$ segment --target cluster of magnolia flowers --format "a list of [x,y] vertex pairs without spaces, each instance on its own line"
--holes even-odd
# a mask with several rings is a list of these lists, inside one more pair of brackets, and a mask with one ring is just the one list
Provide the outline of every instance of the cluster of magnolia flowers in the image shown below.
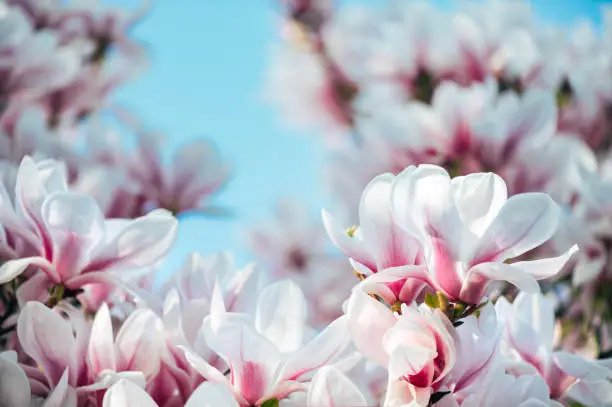
[[[273,53],[266,93],[275,102],[288,122],[324,135],[318,141],[326,151],[325,180],[336,214],[346,227],[364,221],[359,202],[373,177],[385,173],[397,175],[410,165],[438,165],[454,178],[480,172],[493,172],[503,179],[510,197],[533,192],[547,193],[561,209],[559,226],[551,237],[522,255],[521,260],[560,256],[576,244],[579,250],[558,273],[540,281],[540,288],[555,301],[556,328],[559,336],[555,346],[596,359],[609,357],[612,350],[612,261],[610,257],[612,217],[612,9],[603,7],[600,27],[587,20],[578,20],[572,25],[555,24],[537,16],[527,1],[488,0],[456,2],[449,8],[439,8],[433,2],[414,0],[387,1],[371,5],[345,5],[338,7],[326,0],[285,0],[283,6],[282,36]],[[308,274],[307,290],[330,293],[332,298],[344,298],[348,289],[337,284],[335,291],[317,283],[314,261],[323,258],[305,243],[282,248],[286,260],[298,248],[309,259],[301,269],[288,272],[301,278]],[[269,262],[273,249],[261,250],[261,243],[268,241],[257,234],[251,246],[266,263],[276,267],[279,261]],[[499,289],[503,297],[514,298],[519,291],[507,285]],[[275,241],[292,241],[293,229],[284,229]],[[337,258],[327,255],[327,265]]]
[[[13,407],[434,407],[612,406],[612,323],[610,249],[612,209],[609,156],[612,55],[611,23],[601,36],[583,23],[568,38],[534,18],[523,3],[489,0],[448,14],[416,0],[393,1],[383,10],[335,8],[326,0],[286,0],[285,36],[272,77],[286,109],[328,129],[329,177],[337,204],[315,221],[294,201],[281,201],[273,220],[249,229],[248,242],[261,266],[236,267],[228,252],[206,257],[194,253],[166,280],[158,267],[174,244],[181,212],[218,213],[208,200],[227,182],[228,169],[207,141],[198,140],[180,148],[168,166],[161,157],[159,134],[145,129],[131,113],[109,102],[110,93],[146,63],[144,49],[127,34],[142,14],[73,1],[4,0],[0,4],[0,214],[0,406]],[[127,149],[112,121],[136,139],[135,148]],[[341,252],[330,252],[329,241]]]

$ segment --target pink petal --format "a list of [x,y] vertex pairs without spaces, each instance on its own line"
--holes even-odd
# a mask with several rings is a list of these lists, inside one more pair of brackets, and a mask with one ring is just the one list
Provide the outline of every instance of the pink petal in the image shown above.
[[151,310],[145,309],[139,309],[132,313],[124,323],[118,333],[115,341],[118,355],[118,366],[121,370],[140,371],[148,378],[156,374],[159,368],[163,350],[166,345],[162,324],[160,319]]
[[77,347],[70,323],[65,320],[56,312],[37,302],[28,302],[22,310],[18,318],[17,331],[22,348],[42,369],[50,384],[54,385],[59,383],[65,368],[69,366],[71,362]]
[[86,268],[86,272],[98,271],[106,269],[131,268],[137,268],[152,265],[166,254],[176,237],[178,222],[167,210],[155,210],[144,216],[130,222],[111,242],[107,243]]
[[501,261],[518,256],[539,246],[551,238],[557,229],[560,215],[560,208],[548,195],[541,193],[526,193],[511,197],[501,209],[497,216],[482,236],[472,256],[471,266],[484,262]]
[[280,360],[280,354],[274,345],[247,325],[227,320],[221,323],[216,332],[209,330],[205,331],[205,338],[211,349],[222,357],[230,367],[231,371],[230,379],[234,387],[239,390],[244,399],[251,403],[255,402],[265,395],[266,391],[271,384],[272,378],[278,367]]
[[519,268],[515,267],[511,264],[499,263],[481,263],[469,270],[463,283],[459,299],[469,304],[478,304],[486,293],[486,289],[491,281],[506,281],[514,285],[521,290],[531,294],[540,292],[540,288],[535,278]]
[[388,173],[377,176],[367,185],[362,194],[359,209],[360,227],[363,238],[363,244],[369,247],[376,263],[376,269],[382,269],[410,264],[414,264],[421,249],[414,238],[396,225],[391,212],[391,198],[392,186],[396,176]]
[[89,196],[72,193],[55,193],[47,199],[41,209],[46,228],[53,244],[53,255],[52,260],[60,276],[62,283],[81,273],[84,266],[88,263],[95,248],[101,241],[103,237],[104,218],[95,200]]
[[98,374],[104,370],[110,370],[115,371],[116,367],[115,348],[112,323],[108,306],[104,303],[97,312],[91,330],[91,337],[88,348],[88,356],[87,361],[92,377],[96,378]]

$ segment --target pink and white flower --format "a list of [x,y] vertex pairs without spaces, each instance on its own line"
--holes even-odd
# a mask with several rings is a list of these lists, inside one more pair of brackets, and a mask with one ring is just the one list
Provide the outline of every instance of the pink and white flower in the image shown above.
[[0,282],[8,282],[20,275],[30,266],[38,268],[40,272],[33,275],[20,289],[24,300],[44,297],[44,291],[49,287],[61,287],[76,291],[87,284],[98,283],[114,284],[119,280],[112,275],[121,270],[127,271],[152,265],[163,257],[173,241],[177,228],[177,221],[167,211],[159,210],[132,221],[119,219],[105,220],[96,202],[91,197],[67,191],[65,172],[59,164],[47,161],[36,163],[26,156],[21,164],[17,178],[14,207],[10,202],[3,202],[1,218],[5,228],[31,245],[35,252],[32,256],[10,260],[0,267]]
[[606,405],[609,401],[612,394],[611,371],[600,361],[586,360],[579,356],[560,350],[553,350],[554,320],[554,305],[542,295],[531,295],[520,293],[512,305],[501,297],[496,304],[497,312],[506,328],[504,335],[506,354],[509,358],[508,370],[518,376],[526,374],[540,375],[548,384],[551,398],[557,400],[568,397],[588,406]]

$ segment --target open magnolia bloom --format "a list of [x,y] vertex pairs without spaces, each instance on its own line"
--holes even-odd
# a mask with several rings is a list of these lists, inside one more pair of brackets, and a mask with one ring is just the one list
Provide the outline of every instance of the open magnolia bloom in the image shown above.
[[431,310],[426,305],[409,307],[404,304],[401,313],[395,325],[389,329],[383,338],[383,347],[389,356],[388,367],[390,376],[385,405],[389,407],[398,407],[413,403],[420,405],[427,405],[431,398],[432,394],[438,390],[455,363],[457,356],[453,335],[453,328],[450,320],[439,310]]
[[243,313],[225,312],[217,307],[222,305],[213,297],[214,304],[210,315],[204,321],[202,328],[207,345],[224,360],[229,368],[229,377],[213,367],[189,348],[185,349],[187,359],[196,371],[209,381],[216,382],[229,386],[242,406],[262,406],[275,400],[280,401],[295,392],[307,390],[305,383],[308,374],[325,365],[329,364],[345,350],[349,342],[345,317],[340,317],[312,339],[305,343],[306,332],[304,325],[306,314],[306,302],[298,286],[289,281],[282,281],[266,287],[260,295],[254,316]]
[[346,233],[331,216],[324,213],[324,220],[332,241],[351,258],[356,269],[365,276],[375,272],[361,283],[377,287],[384,283],[385,289],[373,292],[385,299],[394,297],[402,302],[417,295],[406,290],[420,290],[422,286],[407,286],[412,280],[425,283],[446,296],[449,300],[472,305],[481,303],[491,281],[507,281],[528,292],[539,292],[538,280],[555,276],[576,250],[575,246],[559,257],[534,260],[517,261],[513,260],[546,242],[556,231],[561,211],[549,196],[541,193],[524,193],[507,198],[506,185],[500,177],[491,173],[476,173],[451,179],[445,169],[431,165],[409,166],[400,175],[383,174],[372,180],[363,193],[360,208],[360,225],[357,232]]
[[[150,311],[142,310],[133,313],[120,330],[115,339],[107,307],[102,307],[91,326],[82,312],[67,304],[61,302],[55,310],[36,302],[28,302],[20,313],[17,325],[17,333],[22,350],[34,363],[23,365],[32,387],[32,394],[47,400],[45,406],[76,406],[76,400],[83,404],[90,400],[94,402],[103,394],[99,392],[107,388],[120,378],[133,380],[144,385],[144,380],[154,374],[158,366],[160,347],[160,334],[154,330],[160,323]],[[50,400],[64,400],[53,405]],[[68,317],[61,316],[60,311]]]
[[65,290],[77,290],[88,284],[97,283],[113,284],[119,280],[112,273],[119,271],[128,271],[152,265],[162,258],[173,242],[177,228],[177,220],[165,210],[157,210],[135,220],[105,219],[94,199],[88,196],[68,191],[64,167],[53,161],[34,162],[31,158],[26,156],[21,163],[17,177],[14,205],[6,194],[0,201],[0,219],[6,229],[32,246],[34,253],[31,257],[12,259],[3,264],[0,270],[0,283],[6,283],[19,276],[30,266],[40,269],[19,287],[22,301],[45,298],[47,288],[59,299],[63,298]]
[[509,359],[507,370],[517,376],[534,374],[542,376],[547,383],[550,390],[550,398],[561,401],[567,398],[575,400],[586,406],[598,406],[607,405],[612,402],[612,371],[605,366],[606,361],[596,361],[586,360],[579,356],[560,350],[553,350],[554,321],[554,307],[550,300],[540,294],[532,295],[521,293],[515,300],[513,304],[509,304],[504,298],[500,298],[496,304],[496,308],[501,321],[505,325],[504,340],[504,350]]

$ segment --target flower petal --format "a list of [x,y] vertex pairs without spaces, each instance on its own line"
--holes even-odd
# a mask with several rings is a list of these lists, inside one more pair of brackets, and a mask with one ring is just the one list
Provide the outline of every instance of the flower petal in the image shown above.
[[344,315],[334,321],[306,345],[288,359],[278,376],[280,381],[287,381],[298,380],[302,376],[319,368],[329,363],[346,349],[350,342],[350,338],[347,327],[348,320]]
[[507,200],[491,224],[482,236],[474,251],[470,265],[494,261],[503,261],[509,258],[513,258],[539,246],[552,237],[558,226],[560,215],[560,208],[548,195],[541,193],[526,193],[513,196]]
[[56,312],[37,302],[28,302],[20,312],[17,325],[17,334],[23,350],[41,367],[50,384],[54,385],[59,383],[65,368],[69,366],[77,348],[71,325]]
[[276,345],[281,352],[291,352],[297,350],[303,341],[307,304],[303,293],[300,287],[295,283],[290,280],[285,280],[273,284],[265,288],[260,294],[257,304],[255,322],[257,330]]
[[192,394],[185,405],[185,407],[240,407],[236,399],[230,390],[225,385],[209,382],[205,382],[200,385]]
[[0,381],[2,385],[0,388],[0,405],[4,406],[19,407],[30,407],[30,387],[28,378],[23,370],[17,365],[16,354],[13,352],[2,352],[0,355]]
[[121,370],[142,371],[146,378],[150,378],[158,371],[162,354],[165,344],[162,321],[151,310],[145,309],[140,309],[132,313],[124,323],[119,332],[115,341],[118,354],[118,365]]
[[147,394],[145,390],[132,382],[127,380],[121,380],[107,390],[104,396],[103,403],[103,407],[158,407],[151,397]]
[[95,200],[89,196],[66,192],[53,194],[46,200],[41,209],[45,225],[53,245],[52,260],[59,273],[62,282],[66,281],[73,277],[78,275],[89,261],[93,251],[103,238],[104,218]]
[[384,336],[389,329],[396,323],[396,319],[392,312],[384,305],[360,290],[354,289],[349,299],[346,313],[348,320],[348,326],[354,345],[365,357],[381,366],[386,367],[388,363],[388,356],[383,347],[382,342]]
[[115,347],[113,333],[113,328],[110,313],[107,305],[105,302],[97,311],[91,330],[90,340],[88,348],[88,355],[87,362],[91,373],[95,376],[104,370],[116,371],[116,364]]
[[352,381],[351,381],[341,372],[336,368],[332,366],[323,366],[313,377],[308,394],[307,407],[367,407],[367,402],[362,394]]
[[137,268],[152,265],[165,255],[175,240],[178,226],[178,221],[166,210],[155,210],[144,216],[130,222],[109,242],[86,268],[88,272],[106,269],[131,268]]

